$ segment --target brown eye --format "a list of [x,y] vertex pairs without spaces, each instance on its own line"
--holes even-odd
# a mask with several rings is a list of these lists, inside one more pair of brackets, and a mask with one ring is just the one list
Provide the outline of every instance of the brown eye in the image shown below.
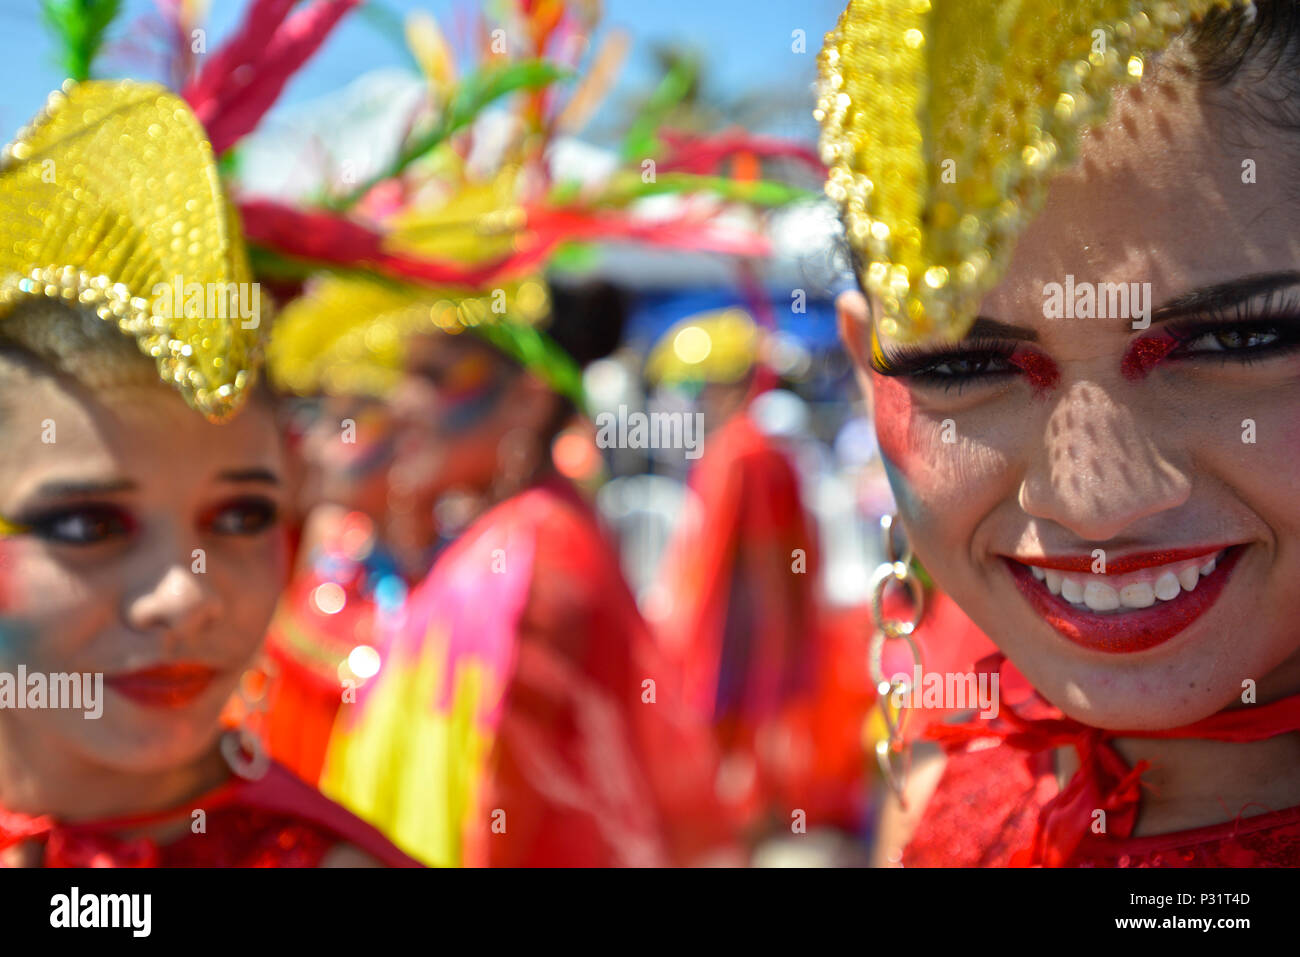
[[1263,347],[1275,344],[1279,339],[1278,333],[1273,330],[1225,330],[1214,333],[1211,337],[1225,351]]
[[994,372],[1006,371],[1008,367],[1005,362],[996,357],[988,356],[977,356],[952,359],[932,366],[929,371],[944,375],[963,377],[968,377],[982,375]]
[[80,546],[97,544],[129,536],[134,526],[132,520],[126,512],[118,507],[90,505],[64,509],[46,513],[27,523],[37,537],[54,543]]
[[208,523],[211,531],[221,535],[248,536],[259,534],[276,524],[280,515],[275,503],[267,499],[254,498],[231,502],[217,509]]

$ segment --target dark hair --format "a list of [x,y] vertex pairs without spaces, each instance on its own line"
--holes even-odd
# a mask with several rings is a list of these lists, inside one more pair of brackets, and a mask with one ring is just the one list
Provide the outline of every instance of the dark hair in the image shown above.
[[133,338],[120,332],[114,323],[102,319],[85,305],[38,297],[21,301],[0,318],[0,354],[9,362],[21,364],[75,380],[92,389],[128,384],[164,384],[158,379],[155,361],[142,353]]
[[549,336],[582,367],[611,354],[621,342],[629,310],[628,297],[621,288],[607,281],[597,280],[575,284],[551,282],[551,318],[546,330]]
[[1188,39],[1200,79],[1214,87],[1227,88],[1240,78],[1244,95],[1232,103],[1234,111],[1244,110],[1244,116],[1287,130],[1300,132],[1300,0],[1256,0],[1252,7],[1214,8],[1189,31]]
[[[551,280],[551,315],[545,331],[581,368],[612,353],[621,342],[629,312],[629,297],[619,286],[604,280],[594,280],[577,283]],[[564,429],[577,410],[570,398],[558,396],[556,411],[543,429],[544,438],[549,443]]]

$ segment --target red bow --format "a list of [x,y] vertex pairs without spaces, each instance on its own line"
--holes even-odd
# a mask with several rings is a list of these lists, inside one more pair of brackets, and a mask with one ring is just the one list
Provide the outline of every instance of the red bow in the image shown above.
[[[1099,810],[1105,812],[1105,834],[1120,841],[1131,836],[1140,805],[1141,775],[1151,764],[1143,760],[1131,769],[1110,742],[1119,738],[1171,739],[1188,738],[1241,742],[1262,740],[1300,729],[1300,695],[1294,695],[1269,704],[1221,712],[1188,726],[1158,731],[1101,730],[1064,717],[1040,697],[1035,696],[1026,710],[1045,712],[1050,716],[1035,719],[1004,705],[997,719],[974,720],[962,725],[932,725],[924,734],[953,751],[980,739],[999,738],[1002,743],[1032,753],[1069,745],[1074,746],[1080,765],[1068,783],[1041,808],[1031,844],[1011,855],[1010,865],[1059,867],[1068,864],[1093,826]],[[1003,655],[993,655],[976,663],[976,670],[1001,673],[1007,661]]]

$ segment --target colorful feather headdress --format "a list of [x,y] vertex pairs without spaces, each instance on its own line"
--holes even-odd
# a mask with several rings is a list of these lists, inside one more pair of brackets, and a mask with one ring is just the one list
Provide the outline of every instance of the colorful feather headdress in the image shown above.
[[1040,208],[1050,176],[1075,161],[1081,131],[1105,118],[1114,85],[1141,78],[1146,60],[1212,7],[1231,7],[1231,0],[851,0],[820,54],[820,85],[816,116],[822,124],[821,156],[830,170],[825,191],[840,207],[863,285],[882,305],[881,331],[904,342],[928,337],[961,338],[972,323],[981,300],[1004,272],[1019,234]]
[[[428,116],[414,119],[390,169],[308,210],[262,201],[242,207],[252,244],[270,253],[257,261],[288,276],[317,271],[303,298],[288,307],[277,327],[270,357],[273,378],[293,391],[378,390],[394,381],[402,338],[417,331],[472,329],[581,406],[581,374],[576,364],[545,332],[550,300],[538,273],[568,246],[621,240],[743,256],[765,256],[770,246],[760,229],[729,226],[719,214],[739,207],[768,208],[806,197],[806,192],[755,175],[763,157],[794,158],[822,173],[815,156],[783,142],[727,133],[715,139],[660,136],[653,119],[690,85],[666,81],[645,114],[634,119],[619,166],[599,182],[573,183],[548,161],[555,136],[577,130],[611,84],[627,43],[621,33],[610,34],[583,76],[576,75],[577,54],[597,24],[590,4],[518,1],[510,36],[529,38],[517,57],[489,49],[487,24],[480,65],[462,75],[434,19],[421,14],[407,23],[407,40],[428,81]],[[486,169],[467,160],[482,110],[514,94],[509,143]],[[677,216],[650,218],[637,209],[638,200],[667,193],[689,198]],[[575,77],[577,86],[568,96],[559,83]],[[656,175],[644,176],[647,159],[658,165]]]

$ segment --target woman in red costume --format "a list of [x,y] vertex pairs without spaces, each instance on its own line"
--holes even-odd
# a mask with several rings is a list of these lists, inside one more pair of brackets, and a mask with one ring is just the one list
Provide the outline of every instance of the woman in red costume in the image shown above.
[[[815,537],[803,509],[798,476],[786,453],[748,414],[748,401],[759,391],[754,380],[768,372],[759,362],[761,335],[758,325],[743,309],[733,308],[688,317],[667,330],[647,360],[647,377],[655,384],[697,389],[707,434],[702,457],[689,476],[691,488],[698,498],[700,520],[682,525],[664,556],[659,590],[666,608],[658,627],[661,646],[682,671],[687,700],[713,727],[721,758],[718,791],[757,837],[773,830],[788,833],[792,809],[811,810],[813,738],[810,725],[815,680],[821,671],[816,582],[819,570]],[[703,357],[684,348],[692,339],[709,344]],[[860,760],[855,763],[854,778],[860,778]]]
[[[825,43],[820,108],[829,193],[841,206],[862,289],[841,299],[842,336],[859,366],[908,538],[933,579],[997,645],[1001,654],[972,667],[996,699],[967,723],[929,726],[947,754],[941,772],[915,776],[906,796],[921,813],[914,834],[886,834],[887,854],[912,865],[1300,865],[1300,594],[1300,514],[1293,491],[1298,480],[1300,223],[1286,171],[1295,168],[1300,10],[1294,2],[1044,3],[936,2],[902,16],[884,0],[855,0]],[[898,699],[917,704],[912,673]],[[913,572],[900,564],[887,573],[906,582]]]
[[387,644],[382,669],[341,712],[326,757],[322,788],[376,824],[407,850],[428,863],[504,866],[645,865],[693,861],[721,846],[726,835],[712,795],[713,765],[706,729],[689,723],[592,510],[552,464],[551,444],[582,404],[580,367],[610,351],[618,341],[622,307],[614,289],[599,286],[553,292],[546,330],[510,319],[458,333],[424,334],[409,341],[405,376],[394,398],[400,433],[394,485],[415,510],[431,510],[454,494],[473,519],[411,594],[405,625]]
[[283,457],[269,401],[255,390],[263,330],[260,299],[203,128],[184,102],[159,87],[123,81],[69,84],[7,150],[0,171],[0,525],[4,580],[0,633],[0,863],[12,866],[319,866],[346,863],[412,863],[371,828],[220,730],[220,712],[256,654],[285,572]]

